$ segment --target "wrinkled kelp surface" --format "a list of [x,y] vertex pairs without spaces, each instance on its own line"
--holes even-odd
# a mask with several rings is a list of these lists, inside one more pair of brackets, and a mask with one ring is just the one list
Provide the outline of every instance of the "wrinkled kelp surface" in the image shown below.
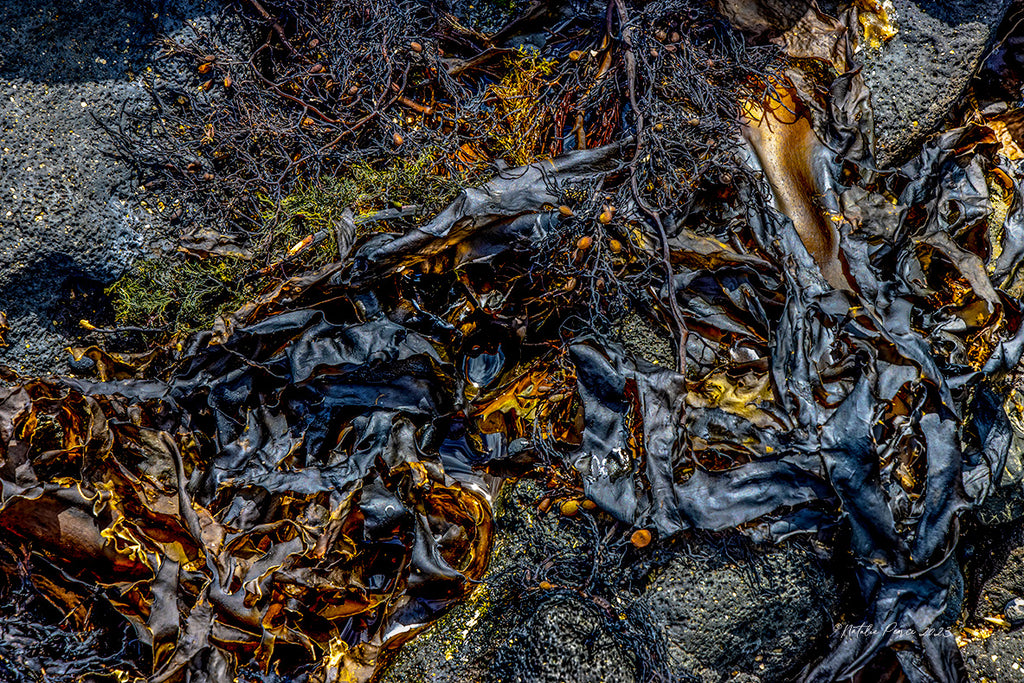
[[[738,529],[762,541],[843,528],[865,606],[862,629],[837,633],[826,656],[803,671],[808,681],[841,680],[894,657],[910,681],[954,681],[966,678],[950,627],[963,583],[955,556],[960,518],[1000,479],[1012,433],[996,383],[1019,361],[1024,346],[1017,269],[1024,247],[1023,175],[984,120],[940,134],[901,169],[873,167],[869,97],[856,70],[851,27],[880,18],[853,10],[840,20],[809,10],[783,41],[794,58],[786,71],[758,80],[735,106],[743,121],[719,141],[735,150],[729,179],[693,180],[682,203],[654,179],[660,164],[681,164],[672,147],[659,147],[660,107],[672,106],[645,60],[666,58],[660,22],[676,21],[687,3],[649,5],[632,18],[625,2],[606,6],[607,59],[625,121],[621,139],[502,171],[479,187],[465,190],[431,220],[403,232],[358,237],[351,213],[334,223],[338,258],[314,272],[296,276],[182,345],[131,359],[88,348],[98,378],[9,379],[0,401],[0,523],[15,562],[6,562],[83,631],[107,605],[131,623],[140,653],[123,659],[84,661],[76,672],[164,681],[254,678],[323,681],[368,680],[386,651],[411,637],[484,574],[491,542],[490,502],[502,478],[538,473],[564,497],[578,490],[611,517],[663,539],[688,529]],[[617,340],[610,331],[630,310],[678,347],[674,367]],[[992,187],[1010,208],[993,222]]]

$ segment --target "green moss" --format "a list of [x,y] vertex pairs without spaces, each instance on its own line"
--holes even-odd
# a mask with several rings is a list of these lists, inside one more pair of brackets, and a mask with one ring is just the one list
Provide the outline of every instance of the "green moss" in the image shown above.
[[[421,216],[432,215],[453,199],[468,178],[455,179],[437,172],[437,153],[429,151],[413,157],[395,159],[378,163],[360,162],[353,165],[345,176],[301,182],[280,203],[269,197],[260,197],[264,208],[260,217],[264,225],[273,227],[260,235],[265,243],[257,250],[265,254],[282,254],[304,236],[325,232],[332,236],[320,248],[322,255],[329,256],[334,253],[332,224],[339,219],[346,208],[351,208],[358,218],[370,216],[387,209],[413,205],[422,206]],[[381,222],[370,226],[376,231],[400,229],[409,225]]]
[[454,197],[467,178],[453,178],[437,172],[439,156],[437,152],[428,150],[411,157],[405,157],[379,162],[359,162],[351,166],[347,174],[341,177],[323,178],[299,183],[290,194],[278,203],[269,197],[260,197],[264,206],[263,217],[266,222],[303,220],[316,227],[325,227],[348,206],[358,215],[369,215],[388,208],[413,204],[421,205],[428,211],[439,209]]
[[111,298],[120,324],[149,327],[165,327],[171,332],[180,333],[211,326],[217,315],[240,306],[252,292],[252,287],[245,283],[244,276],[251,266],[245,261],[237,258],[214,256],[200,259],[182,254],[164,258],[142,260],[127,274],[106,290]]
[[366,164],[357,164],[352,169],[353,183],[361,190],[353,202],[353,209],[360,214],[369,214],[394,206],[413,204],[422,205],[427,213],[439,210],[456,195],[465,179],[459,178],[454,179],[436,172],[438,152],[426,151],[415,157],[395,160],[379,168]]
[[[252,259],[212,255],[204,258],[180,254],[143,260],[108,289],[120,325],[167,328],[170,333],[184,333],[209,327],[219,315],[235,309],[288,274],[318,267],[337,257],[333,225],[349,207],[361,218],[389,208],[413,204],[423,207],[421,217],[431,215],[452,200],[469,178],[456,178],[437,172],[437,153],[428,151],[414,156],[373,163],[363,161],[352,166],[346,175],[300,182],[280,202],[268,196],[259,197],[263,208],[256,218],[262,228],[254,233],[247,245]],[[269,267],[284,262],[291,248],[308,236],[320,235],[323,240],[289,259],[287,268]],[[372,230],[395,230],[409,226],[407,218],[403,226],[393,221],[365,223]]]

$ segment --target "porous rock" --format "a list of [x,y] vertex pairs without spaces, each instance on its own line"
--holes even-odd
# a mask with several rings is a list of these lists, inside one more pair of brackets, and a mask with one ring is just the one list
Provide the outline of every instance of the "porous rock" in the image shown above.
[[535,681],[628,682],[637,680],[636,652],[630,650],[627,630],[617,624],[619,613],[609,612],[609,606],[572,587],[581,577],[543,569],[545,564],[585,554],[591,542],[582,522],[563,518],[555,511],[540,515],[535,508],[542,495],[538,485],[524,480],[505,489],[496,504],[496,539],[490,566],[484,580],[467,599],[455,605],[451,611],[402,648],[382,678],[382,683],[449,683]]
[[672,673],[681,678],[696,676],[705,681],[715,681],[725,672],[746,673],[766,682],[793,680],[801,667],[809,661],[831,631],[839,606],[839,586],[816,553],[804,546],[788,543],[778,547],[757,547],[737,562],[705,548],[703,557],[680,555],[654,578],[645,596],[653,620],[664,633]]
[[1024,597],[1024,527],[1019,523],[1004,525],[976,534],[971,546],[972,596],[970,600],[972,615],[977,620],[1002,616],[1007,603],[1017,597]]
[[997,632],[989,637],[968,642],[962,649],[970,680],[976,683],[1024,683],[1024,631],[1017,630],[1012,632]]
[[[967,641],[961,649],[971,681],[1024,681],[1024,629],[1019,621],[1016,605],[1024,598],[1024,521],[1018,519],[1010,523],[967,530],[969,592],[968,607],[966,623],[971,626],[960,633]],[[987,619],[994,619],[998,623],[1011,623],[1011,628],[995,625]]]
[[896,11],[897,34],[882,46],[875,48],[865,45],[857,57],[863,66],[863,78],[871,93],[876,137],[876,162],[883,167],[898,164],[918,148],[925,137],[934,132],[963,94],[981,63],[1009,4],[1009,0],[893,0]]
[[[24,373],[41,374],[64,371],[70,358],[63,348],[75,344],[82,332],[77,322],[83,318],[100,325],[111,322],[112,311],[102,295],[103,288],[122,273],[145,246],[157,219],[139,205],[137,178],[100,122],[115,127],[121,107],[138,108],[152,105],[141,80],[155,75],[156,38],[192,30],[188,22],[200,24],[223,5],[219,0],[175,0],[168,2],[106,2],[102,0],[16,0],[0,4],[0,144],[4,166],[0,211],[0,311],[6,311],[11,328],[8,347],[0,350],[0,362]],[[158,74],[165,78],[188,79],[187,74]]]
[[585,511],[571,521],[554,512],[539,514],[535,508],[542,491],[530,481],[508,488],[497,501],[497,541],[488,575],[472,595],[400,650],[381,680],[387,683],[450,683],[524,681],[621,682],[675,679],[743,683],[793,680],[792,676],[816,651],[830,630],[837,607],[839,589],[814,552],[796,543],[737,551],[738,544],[692,540],[679,547],[650,548],[645,576],[612,593],[596,594],[586,588],[586,568],[597,541]]

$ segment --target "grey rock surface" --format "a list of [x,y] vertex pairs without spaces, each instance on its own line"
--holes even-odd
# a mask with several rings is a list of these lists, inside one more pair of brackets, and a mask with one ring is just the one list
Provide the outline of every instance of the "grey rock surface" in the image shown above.
[[983,564],[976,584],[972,604],[972,614],[977,619],[1003,616],[1007,603],[1018,597],[1024,598],[1024,531],[1017,525],[1009,525],[997,530],[996,537],[988,543],[980,544],[976,550]]
[[816,555],[796,545],[788,544],[780,547],[759,548],[746,562],[734,562],[719,554],[710,554],[701,560],[682,555],[674,559],[652,582],[645,596],[652,620],[664,632],[672,672],[681,677],[695,674],[707,682],[716,681],[721,673],[736,671],[754,675],[764,682],[794,680],[800,668],[812,658],[816,649],[831,632],[839,607],[839,590],[835,580]]
[[564,519],[556,512],[537,514],[536,505],[542,490],[526,480],[513,487],[507,486],[496,503],[496,539],[487,576],[471,595],[400,650],[396,659],[384,674],[380,683],[491,683],[520,681],[597,683],[603,681],[628,683],[637,680],[637,658],[656,645],[634,636],[619,617],[629,606],[596,600],[575,588],[582,577],[562,562],[589,555],[594,545],[583,522]]
[[154,219],[141,208],[136,196],[138,182],[130,168],[116,157],[113,142],[97,121],[114,122],[121,107],[147,107],[150,103],[140,79],[154,66],[156,36],[177,34],[221,6],[219,2],[196,0],[126,3],[97,0],[8,0],[0,5],[0,151],[2,155],[2,179],[0,195],[0,311],[6,311],[11,327],[10,346],[0,350],[0,362],[24,373],[43,374],[65,370],[69,357],[63,348],[76,342],[81,317],[103,325],[112,315],[102,296],[103,287],[121,274],[145,246]]
[[967,623],[976,628],[993,628],[987,617],[1012,622],[1012,628],[996,627],[989,637],[975,639],[967,629],[962,632],[968,636],[966,644],[961,648],[971,681],[1024,681],[1024,630],[1018,606],[1024,596],[1024,521],[1018,520],[1011,523],[987,528],[983,527],[967,537],[970,551]]
[[[646,549],[629,565],[644,566],[643,576],[613,592],[590,589],[587,585],[588,566],[593,568],[599,540],[585,514],[573,520],[535,511],[541,489],[528,481],[504,491],[498,502],[496,546],[486,578],[470,597],[400,650],[381,680],[387,683],[451,683],[523,681],[582,683],[670,680],[746,683],[789,681],[828,635],[837,609],[839,589],[816,555],[798,544],[753,549],[730,560],[717,544],[696,540],[682,549]],[[601,542],[611,558],[633,552],[624,539],[618,546]]]
[[863,78],[871,93],[876,133],[876,160],[883,168],[899,163],[936,129],[962,95],[980,64],[1011,0],[893,0],[897,15],[898,34],[878,49],[865,46],[858,56],[863,65]]
[[964,646],[962,651],[970,679],[976,683],[1019,683],[1024,681],[1024,631],[1018,630],[1011,632],[998,632],[987,638],[973,641]]

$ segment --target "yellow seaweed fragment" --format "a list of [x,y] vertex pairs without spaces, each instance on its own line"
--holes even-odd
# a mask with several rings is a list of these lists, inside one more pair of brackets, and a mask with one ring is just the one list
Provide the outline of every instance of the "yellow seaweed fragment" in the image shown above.
[[858,12],[858,19],[864,39],[870,47],[877,49],[887,42],[898,33],[898,28],[895,23],[895,8],[890,0],[857,0],[856,5]]

